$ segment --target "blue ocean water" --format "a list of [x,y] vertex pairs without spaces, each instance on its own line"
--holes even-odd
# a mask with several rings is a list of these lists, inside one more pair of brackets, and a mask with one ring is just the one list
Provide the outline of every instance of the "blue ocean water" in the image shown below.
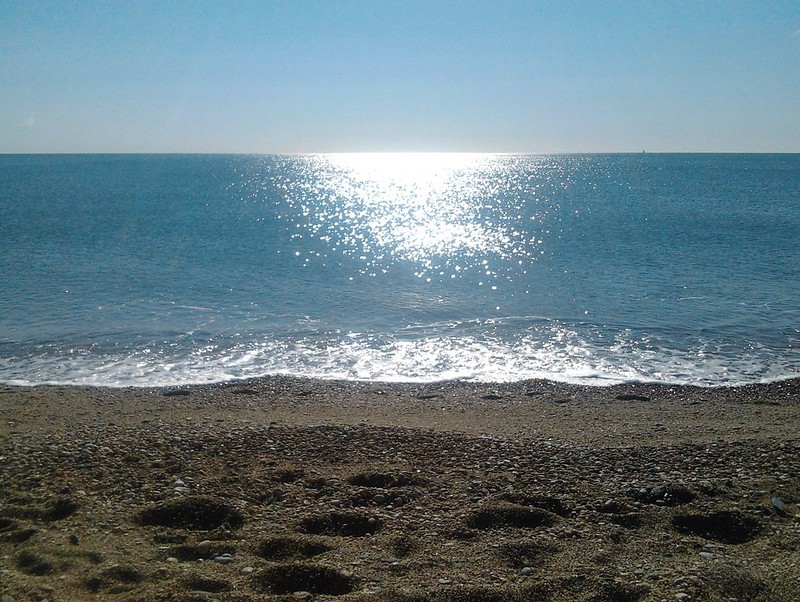
[[629,154],[603,155],[346,154],[291,156],[179,155],[0,155],[0,382],[20,384],[53,383],[148,386],[214,382],[273,374],[388,381],[429,381],[456,378],[503,382],[536,377],[594,385],[633,381],[711,385],[774,381],[800,375],[800,155]]

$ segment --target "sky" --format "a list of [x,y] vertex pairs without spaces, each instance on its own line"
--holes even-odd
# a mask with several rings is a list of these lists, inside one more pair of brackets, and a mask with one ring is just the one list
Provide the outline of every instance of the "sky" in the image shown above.
[[0,153],[142,152],[153,153],[273,153],[413,151],[472,152],[800,152],[800,1],[690,0],[524,0],[323,0],[137,1],[0,0]]

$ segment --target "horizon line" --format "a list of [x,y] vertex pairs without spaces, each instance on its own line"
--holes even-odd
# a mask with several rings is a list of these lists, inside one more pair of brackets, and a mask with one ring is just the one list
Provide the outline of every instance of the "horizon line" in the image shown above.
[[452,155],[536,156],[557,155],[634,155],[651,154],[655,155],[680,154],[724,154],[728,155],[765,154],[783,155],[800,154],[800,150],[796,151],[723,151],[691,150],[649,151],[645,150],[635,151],[443,151],[311,151],[279,152],[211,151],[22,151],[0,151],[0,156],[9,156],[32,155],[36,156],[105,155],[142,155],[165,156],[173,155],[238,156],[307,156],[330,155]]

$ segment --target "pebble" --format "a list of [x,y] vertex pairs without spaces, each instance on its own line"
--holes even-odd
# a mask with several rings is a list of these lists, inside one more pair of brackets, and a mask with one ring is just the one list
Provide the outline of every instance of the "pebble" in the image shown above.
[[521,569],[520,573],[524,576],[528,576],[532,574],[533,573],[533,569],[531,567],[527,566]]
[[776,512],[779,516],[786,517],[788,513],[787,509],[782,499],[778,497],[772,497],[771,500],[772,505]]
[[225,553],[218,556],[213,559],[213,561],[222,564],[226,564],[232,562],[233,558],[231,554],[229,553]]
[[705,551],[699,553],[700,557],[707,559],[712,559],[714,558],[714,554],[710,552],[705,552]]
[[245,566],[247,567],[243,567],[240,572],[243,574],[250,574],[254,572],[254,567],[250,566]]
[[198,553],[205,556],[209,553],[213,544],[210,540],[203,540],[196,545],[196,549]]
[[168,557],[166,560],[166,562],[171,563],[178,563],[178,559],[175,557]]

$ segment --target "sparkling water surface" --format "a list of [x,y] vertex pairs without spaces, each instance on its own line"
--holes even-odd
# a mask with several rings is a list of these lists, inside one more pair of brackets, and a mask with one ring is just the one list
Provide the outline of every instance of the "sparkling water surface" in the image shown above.
[[773,381],[800,375],[800,155],[483,155],[434,153],[277,156],[141,155],[0,156],[0,381],[19,384],[57,383],[148,386],[211,382],[273,374],[388,381],[428,381],[453,378],[494,381],[540,378],[591,384],[637,381],[710,385]]

